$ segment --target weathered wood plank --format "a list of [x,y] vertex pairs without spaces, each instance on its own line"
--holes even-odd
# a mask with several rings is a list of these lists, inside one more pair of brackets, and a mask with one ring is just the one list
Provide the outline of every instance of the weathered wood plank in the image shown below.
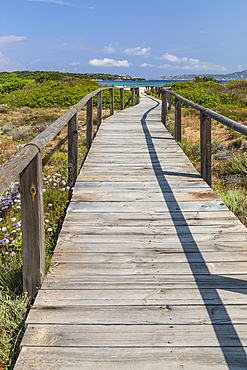
[[112,88],[109,89],[110,101],[110,115],[114,115],[114,89]]
[[105,275],[91,276],[93,275],[71,276],[70,275],[62,276],[50,275],[45,280],[41,289],[56,290],[76,290],[74,289],[95,290],[106,289],[110,290],[123,289],[129,290],[152,289],[159,287],[163,284],[168,289],[190,289],[196,287],[196,283],[200,285],[200,288],[211,289],[222,289],[230,291],[236,291],[242,288],[246,288],[247,280],[247,274],[225,274],[224,276],[200,274],[168,274],[164,275],[160,274],[130,275],[118,275],[118,277],[109,275],[110,276]]
[[114,174],[110,172],[107,174],[103,172],[98,174],[81,174],[77,177],[79,181],[96,181],[100,182],[101,181],[108,182],[112,181],[112,182],[116,181],[118,182],[122,181],[126,182],[126,177],[128,177],[129,181],[134,182],[134,181],[138,182],[142,181],[144,182],[149,181],[149,182],[153,181],[157,182],[157,179],[159,182],[165,180],[168,182],[172,180],[174,181],[178,181],[181,179],[191,181],[199,180],[200,178],[198,174],[191,174],[184,172],[180,174],[176,172],[175,173],[165,174],[165,176],[162,174],[156,176],[153,174],[137,173],[125,171],[127,172],[121,172]]
[[204,234],[209,234],[213,233],[215,234],[226,233],[243,232],[247,238],[247,234],[243,225],[226,225],[216,226],[212,225],[208,226],[188,226],[156,226],[152,227],[151,225],[145,227],[139,226],[106,226],[106,225],[98,227],[99,226],[85,226],[78,224],[73,224],[67,225],[66,223],[63,228],[63,233],[70,233],[74,235],[84,235],[82,236],[91,235],[126,235],[124,236],[133,235],[140,235],[144,236],[155,235],[168,235],[171,239],[172,234],[176,234],[184,236],[186,235],[191,236],[189,235]]
[[[162,263],[171,262],[181,263],[187,262],[187,259],[182,248],[180,252],[172,253],[166,253],[165,250],[137,250],[135,251],[133,246],[133,253],[127,253],[126,251],[111,253],[95,252],[83,253],[77,252],[69,253],[65,251],[63,252],[55,252],[53,256],[53,263],[95,263],[97,260],[97,263],[120,263],[141,262],[145,263],[158,262]],[[202,256],[206,262],[222,262],[226,261],[231,262],[240,262],[247,261],[247,251],[240,251],[236,251],[233,256],[232,251],[204,252],[203,254],[195,252],[190,252],[189,258],[190,262],[201,262]]]
[[78,173],[78,113],[76,113],[72,119],[68,122],[68,184],[71,188],[73,186],[76,180]]
[[[174,288],[167,288],[163,285],[147,289],[135,289],[129,290],[125,289],[107,290],[109,289],[92,290],[75,289],[63,290],[41,290],[35,302],[35,306],[40,306],[44,303],[46,307],[56,307],[92,305],[109,306],[109,305],[120,306],[150,306],[155,305],[153,306],[194,305],[228,305],[232,304],[247,305],[247,288],[240,287],[233,291],[230,292],[222,289],[219,296],[214,289],[200,288],[200,292],[197,287],[184,289]],[[191,307],[192,310],[196,309]]]
[[88,101],[87,105],[87,109],[86,124],[86,146],[88,150],[91,146],[93,135],[93,98],[92,98]]
[[[83,370],[154,370],[176,370],[181,369],[192,370],[196,369],[205,370],[212,370],[217,365],[217,370],[229,370],[229,367],[225,360],[224,355],[219,347],[175,347],[171,348],[167,347],[159,348],[152,347],[138,348],[111,348],[113,347],[100,348],[50,347],[39,346],[39,347],[23,347],[16,366],[15,370],[38,370],[43,369],[66,370],[70,368],[74,370],[81,370],[83,365]],[[234,347],[229,347],[227,350],[232,359],[231,364],[231,369],[242,370],[246,370],[246,363],[242,348]]]
[[[73,330],[67,325],[40,325],[32,324],[32,326],[28,325],[27,332],[24,336],[22,343],[23,346],[31,346],[68,347],[145,347],[158,347],[162,348],[167,347],[187,347],[189,342],[191,346],[210,347],[219,345],[213,327],[208,325],[203,326],[203,337],[202,334],[202,325],[196,325],[118,325],[116,331],[116,327],[111,325],[73,325]],[[229,336],[229,325],[219,324],[217,329],[221,338],[222,346],[233,347],[241,346],[234,336]],[[241,339],[242,344],[246,347],[247,339],[247,324],[237,324],[238,335]]]
[[[65,238],[60,238],[56,250],[57,252],[61,252],[65,250],[69,253],[77,252],[80,253],[91,251],[100,253],[104,252],[109,253],[119,252],[123,251],[127,253],[140,250],[147,250],[151,253],[156,253],[155,250],[167,253],[180,253],[183,247],[186,251],[186,253],[198,252],[198,249],[201,253],[213,251],[230,252],[234,254],[239,251],[246,251],[246,240],[240,241],[225,239],[227,240],[218,240],[213,238],[210,240],[203,241],[198,241],[195,243],[191,243],[191,239],[182,243],[178,240],[166,239],[161,240],[156,238],[146,238],[149,240],[132,239],[125,241],[124,240],[115,242],[108,237],[103,240],[101,236],[97,241],[93,241],[91,237],[88,241],[84,240],[77,240]],[[230,234],[230,239],[234,238],[235,234]]]
[[97,95],[97,128],[99,128],[101,124],[102,118],[102,91],[100,91]]
[[203,242],[210,242],[214,243],[226,242],[230,243],[241,242],[245,242],[246,244],[247,239],[246,234],[230,232],[225,234],[221,232],[217,233],[203,234],[199,233],[192,236],[191,234],[180,234],[182,235],[166,234],[162,235],[158,234],[154,235],[150,234],[145,236],[145,237],[141,234],[127,234],[129,235],[121,234],[114,234],[110,233],[106,234],[89,234],[83,235],[83,237],[79,234],[66,232],[62,230],[60,235],[64,242],[69,242],[73,236],[73,242],[96,243],[109,242],[109,236],[112,243],[144,243],[142,242],[153,243],[161,246],[165,243],[170,243],[170,247],[175,244],[178,243],[183,246],[186,250],[188,244],[190,244],[189,249],[196,248],[197,250],[197,244]]
[[76,185],[75,183],[74,189],[86,189],[90,188],[95,189],[111,189],[134,190],[151,189],[156,191],[161,189],[167,190],[174,189],[182,189],[181,191],[188,188],[193,192],[193,188],[206,188],[207,190],[211,189],[201,178],[197,179],[199,180],[185,181],[186,179],[179,181],[172,181],[172,180],[168,182],[163,180],[158,183],[156,182],[149,182],[149,181],[137,183],[137,182],[124,181],[120,182],[108,182],[86,181],[81,181],[77,180]]
[[[152,201],[152,202],[164,200],[164,195],[161,189],[158,191],[149,191],[149,192],[145,189],[144,191],[136,190],[115,190],[113,189],[109,191],[100,189],[96,192],[93,190],[78,189],[74,189],[73,197],[73,201],[116,201],[116,199],[123,201]],[[213,200],[220,199],[217,193],[203,188],[205,189],[198,189],[197,191],[193,191],[173,192],[168,188],[165,195],[166,201],[186,201]]]
[[181,142],[181,102],[176,97],[175,100],[175,140]]
[[21,209],[22,231],[22,248],[23,270],[23,286],[24,292],[27,292],[29,297],[33,298],[43,281],[45,274],[45,252],[44,229],[43,193],[42,176],[42,154],[40,151],[22,172],[20,176],[21,196],[21,201],[22,205]]
[[[206,309],[204,305],[193,307],[186,305],[141,306],[88,306],[85,304],[82,306],[54,306],[49,309],[42,306],[35,305],[28,316],[26,324],[34,324],[40,321],[44,324],[50,324],[51,322],[55,324],[78,325],[93,324],[98,325],[102,324],[123,325],[151,325],[155,324],[176,325],[197,325],[226,324],[230,324],[230,317],[236,323],[247,323],[246,313],[247,305],[224,305],[229,315],[228,319],[224,314],[224,308],[220,305],[211,305]],[[211,313],[209,318],[208,309]]]
[[201,173],[204,180],[210,185],[211,185],[211,136],[211,118],[201,112],[200,115],[200,137],[201,159]]
[[52,273],[56,273],[58,275],[67,274],[71,276],[86,274],[84,275],[113,275],[117,278],[118,275],[154,274],[160,274],[164,275],[169,274],[190,274],[192,269],[194,274],[216,274],[220,275],[229,274],[247,274],[247,261],[239,262],[194,262],[178,263],[174,262],[164,263],[155,262],[145,263],[136,261],[136,262],[116,264],[105,262],[107,263],[60,263],[56,266],[51,268]]
[[83,212],[74,213],[70,212],[67,214],[66,219],[70,224],[76,223],[80,223],[80,225],[117,226],[157,226],[174,226],[174,222],[176,222],[176,226],[207,226],[211,225],[218,226],[220,225],[227,228],[227,225],[242,225],[240,221],[229,211],[219,212],[199,212],[187,211],[182,214],[175,212],[160,213],[153,214],[131,213],[90,213],[88,212],[86,216]]
[[78,201],[74,202],[72,198],[72,202],[70,203],[68,211],[71,212],[124,212],[131,212],[146,213],[147,209],[150,214],[158,212],[159,213],[173,211],[183,212],[184,211],[206,211],[204,212],[213,211],[228,211],[228,209],[222,200],[205,201],[201,200],[196,202],[186,201],[176,202],[172,201],[168,202],[141,202],[137,201],[133,202],[82,202]]

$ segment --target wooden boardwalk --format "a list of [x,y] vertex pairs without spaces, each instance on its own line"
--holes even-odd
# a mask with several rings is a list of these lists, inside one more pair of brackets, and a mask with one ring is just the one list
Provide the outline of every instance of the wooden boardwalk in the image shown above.
[[52,268],[45,281],[28,316],[26,331],[15,370],[45,369],[122,370],[171,370],[175,369],[200,370],[247,369],[246,346],[247,342],[247,235],[245,227],[238,221],[221,200],[202,179],[160,121],[160,105],[157,100],[143,96],[139,105],[120,112],[103,122],[76,183],[72,199],[54,255]]

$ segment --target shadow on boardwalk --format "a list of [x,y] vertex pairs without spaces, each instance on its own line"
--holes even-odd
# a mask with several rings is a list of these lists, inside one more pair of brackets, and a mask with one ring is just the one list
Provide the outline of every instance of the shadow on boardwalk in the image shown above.
[[[160,103],[153,99],[158,104],[146,112],[143,116],[141,121],[153,168],[155,174],[175,227],[178,236],[189,264],[209,316],[217,338],[229,369],[232,370],[238,368],[247,368],[247,356],[240,339],[233,325],[226,309],[217,291],[217,288],[239,293],[246,294],[246,288],[243,292],[243,281],[237,279],[214,275],[211,274],[203,257],[192,235],[181,210],[174,196],[172,198],[172,202],[176,203],[176,212],[171,210],[171,197],[172,191],[166,179],[165,175],[171,175],[177,176],[177,172],[163,172],[158,157],[155,147],[146,122],[148,114],[160,104]],[[198,264],[192,261],[190,252],[192,245],[194,251],[197,255],[197,260],[200,264],[201,271],[207,279],[208,285],[212,293],[209,301],[207,297],[205,291],[206,286],[203,282],[202,276],[198,274]],[[214,311],[216,307],[220,308],[222,324],[216,324],[214,321]],[[186,229],[182,234],[177,224],[178,220],[184,223]],[[233,349],[237,347],[239,351],[237,359],[235,350]],[[161,178],[161,172],[165,173]],[[180,176],[186,176],[186,174],[180,174]],[[169,202],[168,200],[167,193],[169,193]]]

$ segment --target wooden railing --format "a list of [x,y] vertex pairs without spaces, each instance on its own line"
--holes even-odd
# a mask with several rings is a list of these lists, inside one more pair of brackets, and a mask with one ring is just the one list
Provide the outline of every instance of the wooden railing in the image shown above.
[[[42,173],[42,151],[61,130],[68,123],[68,184],[71,188],[74,184],[78,174],[78,112],[87,104],[86,125],[86,146],[89,150],[93,139],[93,97],[97,94],[97,129],[99,128],[102,118],[102,91],[108,89],[110,94],[110,115],[114,115],[114,89],[120,89],[120,103],[121,109],[124,109],[124,88],[105,87],[96,90],[86,96],[82,99],[36,137],[28,143],[14,156],[0,168],[0,193],[2,194],[10,185],[14,181],[20,176],[21,209],[22,239],[23,275],[23,291],[28,293],[29,297],[33,297],[42,283],[45,275],[45,251],[44,228],[43,194]],[[135,94],[137,98],[137,105],[139,102],[139,87],[131,87],[131,104],[135,105]]]
[[247,126],[230,119],[211,110],[207,108],[201,106],[173,92],[172,92],[171,88],[167,88],[165,87],[157,89],[149,87],[145,89],[157,94],[161,94],[162,103],[161,120],[164,125],[166,122],[167,111],[171,106],[171,96],[175,97],[175,140],[181,142],[181,102],[188,106],[192,107],[196,110],[200,111],[200,139],[201,161],[201,175],[204,180],[211,186],[212,179],[211,168],[211,118],[218,122],[242,134],[243,135],[247,136]]

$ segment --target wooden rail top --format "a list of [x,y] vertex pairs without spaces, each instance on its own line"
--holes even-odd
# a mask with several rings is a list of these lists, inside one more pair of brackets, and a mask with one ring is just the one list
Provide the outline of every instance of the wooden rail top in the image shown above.
[[[27,292],[29,297],[34,297],[44,278],[45,274],[45,250],[44,227],[43,194],[42,165],[42,151],[61,130],[68,123],[68,184],[71,188],[75,182],[78,174],[78,113],[87,103],[86,126],[86,146],[89,150],[93,139],[93,97],[97,94],[97,128],[100,126],[102,117],[102,90],[109,90],[110,110],[110,115],[114,115],[114,89],[120,89],[120,97],[121,109],[124,109],[124,87],[103,87],[92,92],[87,95],[67,111],[47,128],[32,140],[25,145],[19,152],[0,168],[0,192],[3,193],[10,185],[14,181],[20,176],[21,210],[22,234],[23,285],[24,292]],[[135,105],[135,94],[137,105],[139,102],[139,87],[131,87],[131,104]]]
[[175,140],[181,142],[181,136],[182,132],[181,127],[181,102],[188,106],[200,111],[200,140],[201,162],[201,175],[206,182],[211,186],[212,177],[211,170],[211,118],[222,124],[243,135],[247,136],[247,126],[235,121],[228,118],[213,111],[209,109],[199,105],[191,101],[172,91],[171,87],[167,87],[157,88],[147,86],[145,90],[151,90],[152,93],[156,92],[161,97],[162,101],[162,105],[161,120],[164,125],[166,124],[167,109],[171,109],[171,96],[175,97]]
[[199,105],[189,100],[174,92],[173,92],[169,89],[162,87],[163,92],[164,92],[169,94],[180,100],[180,101],[193,108],[203,113],[207,116],[234,130],[246,136],[247,136],[247,127],[244,125],[217,113],[209,109]]
[[[60,131],[89,101],[93,97],[104,90],[123,89],[118,87],[107,87],[103,88],[100,88],[90,93],[83,98],[76,104],[67,111],[48,127],[32,140],[24,147],[14,156],[6,163],[0,168],[0,193],[6,190],[12,182],[16,180],[19,175],[37,154],[39,152],[41,152]],[[134,86],[133,89],[137,89]]]

